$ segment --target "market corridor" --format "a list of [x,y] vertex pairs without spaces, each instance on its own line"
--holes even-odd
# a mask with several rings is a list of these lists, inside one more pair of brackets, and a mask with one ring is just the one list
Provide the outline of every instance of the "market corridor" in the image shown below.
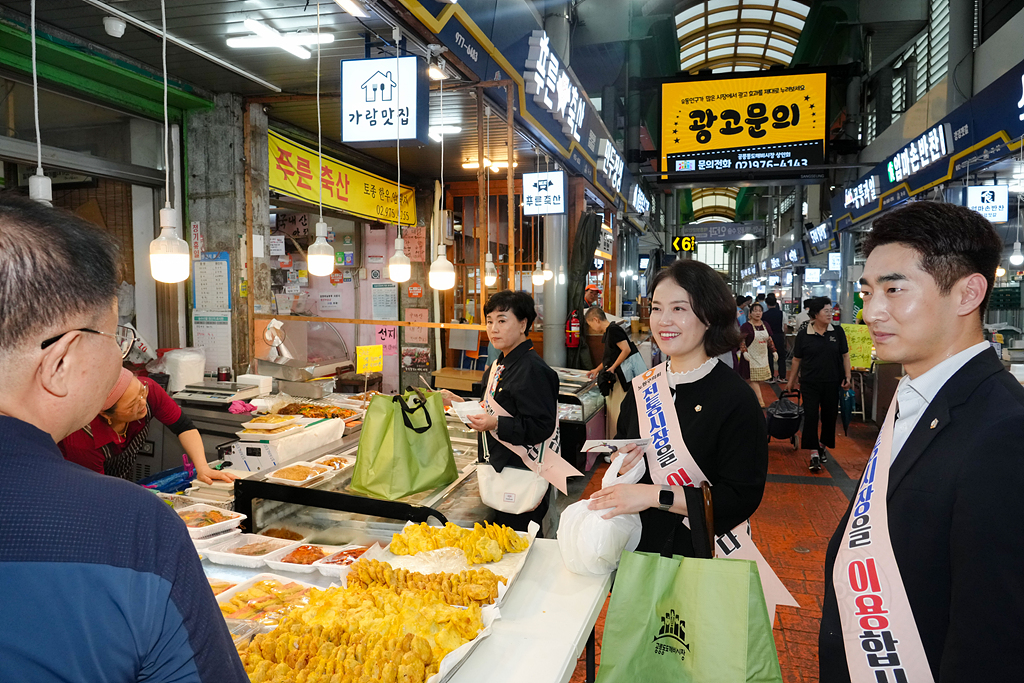
[[[793,596],[801,605],[800,609],[783,606],[777,608],[774,635],[784,682],[789,683],[806,683],[818,680],[817,640],[824,588],[823,569],[827,544],[845,510],[879,431],[874,425],[855,421],[849,425],[849,435],[845,434],[841,426],[837,429],[836,448],[829,451],[830,458],[820,473],[808,473],[805,451],[794,451],[789,441],[771,440],[769,444],[769,474],[762,504],[751,521],[753,536],[759,548]],[[600,486],[600,478],[607,465],[599,463],[582,497],[587,497]],[[760,382],[764,405],[768,405],[776,399],[776,387]],[[571,681],[581,683],[585,680],[584,659],[581,655]],[[597,623],[598,664],[604,621],[603,612]]]

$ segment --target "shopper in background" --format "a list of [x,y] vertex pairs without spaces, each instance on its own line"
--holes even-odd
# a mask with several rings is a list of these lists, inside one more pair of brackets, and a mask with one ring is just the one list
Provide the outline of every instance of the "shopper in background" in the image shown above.
[[[703,262],[682,259],[655,275],[651,284],[652,302],[650,322],[652,333],[670,360],[659,368],[666,372],[683,444],[712,485],[715,533],[723,534],[750,517],[758,507],[764,491],[768,461],[767,433],[763,411],[748,384],[715,356],[740,344],[735,319],[735,304],[721,276]],[[654,462],[649,460],[647,473],[639,484],[610,486],[592,495],[590,509],[606,511],[605,518],[639,512],[643,527],[638,551],[662,552],[670,535],[674,535],[673,554],[695,555],[690,530],[683,523],[687,508],[683,487],[654,485],[651,473]],[[640,419],[651,422],[645,411],[641,416],[633,387],[629,388],[620,411],[617,439],[635,439],[641,436]],[[622,471],[628,471],[645,453],[633,444],[622,450]]]
[[596,334],[601,334],[604,351],[602,363],[596,368],[588,372],[588,377],[598,377],[604,372],[613,374],[615,378],[610,391],[605,400],[606,416],[606,438],[612,438],[615,434],[620,405],[629,382],[638,374],[631,367],[628,378],[625,374],[622,365],[634,354],[639,354],[636,346],[631,342],[627,333],[620,325],[610,323],[604,311],[598,307],[591,307],[584,315],[589,328]]
[[805,329],[810,319],[809,306],[813,299],[809,298],[804,300],[802,303],[802,309],[792,318],[793,331],[797,334]]
[[585,287],[584,294],[584,300],[588,308],[598,305],[601,293],[601,289],[596,285],[590,284]]
[[128,369],[122,369],[117,382],[106,399],[100,413],[89,424],[65,438],[58,445],[65,458],[97,472],[134,481],[136,458],[147,442],[151,422],[154,417],[176,435],[196,471],[196,478],[209,485],[214,479],[229,482],[237,478],[231,473],[214,470],[208,466],[201,435],[191,420],[159,384],[147,377],[135,377]]
[[[778,355],[777,359],[773,356],[768,356],[772,369],[772,376],[777,377],[777,381],[784,382],[786,378],[786,374],[788,355],[785,332],[787,322],[785,313],[778,305],[775,293],[769,293],[766,297],[767,310],[764,311],[763,318],[764,322],[771,330],[771,337]],[[776,381],[770,379],[769,382]]]
[[[493,399],[508,413],[508,417],[484,413],[468,416],[472,428],[480,433],[480,460],[491,464],[498,474],[506,467],[528,469],[521,457],[507,446],[532,446],[543,443],[554,433],[558,421],[557,402],[559,383],[557,375],[534,350],[532,342],[527,336],[536,316],[533,299],[527,293],[504,290],[491,296],[483,308],[490,343],[501,352],[497,360],[486,368],[481,382],[486,391],[491,390]],[[535,510],[517,515],[497,511],[494,522],[525,532],[531,520],[541,525],[549,504],[546,495]]]
[[743,295],[738,295],[735,297],[736,305],[736,316],[737,324],[741,326],[746,323],[747,317],[747,298]]
[[[770,365],[773,355],[777,357],[777,352],[773,339],[773,329],[763,321],[763,305],[756,302],[751,305],[748,320],[740,329],[742,339],[740,350],[741,357],[739,371],[740,375],[752,383],[763,381],[773,382],[774,375]],[[755,386],[751,385],[755,392],[760,391]]]
[[64,460],[56,443],[95,418],[116,380],[125,350],[117,342],[118,249],[110,236],[71,214],[28,199],[0,194],[0,405],[0,581],[7,589],[3,604],[6,627],[0,630],[1,679],[15,681],[158,681],[227,683],[248,681],[186,528],[176,514],[150,491],[116,478],[102,476]]
[[[810,322],[805,329],[797,334],[793,351],[793,363],[787,388],[789,392],[798,388],[802,393],[802,402],[804,409],[804,421],[802,437],[802,448],[811,450],[809,469],[816,473],[827,460],[827,448],[835,448],[835,431],[840,388],[847,389],[851,384],[851,367],[847,340],[843,328],[831,322],[831,302],[827,296],[811,299],[808,309]],[[821,428],[819,437],[819,415]]]
[[[862,482],[828,546],[819,644],[820,680],[839,683],[876,677],[867,671],[870,653],[884,655],[881,638],[862,638],[854,601],[885,607],[891,625],[889,642],[897,642],[905,680],[964,681],[1024,681],[1024,538],[1019,531],[1024,518],[1024,389],[1005,368],[984,337],[982,324],[1004,246],[1003,236],[976,212],[950,204],[921,200],[878,217],[862,248],[867,258],[861,280],[865,319],[880,360],[902,364],[905,371]],[[874,531],[858,537],[861,552],[870,558],[873,584],[881,586],[877,596],[852,592],[848,581],[856,578],[847,539],[863,527],[862,518]],[[834,580],[846,579],[838,601]]]

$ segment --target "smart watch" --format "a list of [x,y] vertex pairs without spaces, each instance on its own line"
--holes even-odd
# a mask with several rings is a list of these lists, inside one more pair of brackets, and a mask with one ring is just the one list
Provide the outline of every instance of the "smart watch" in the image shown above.
[[659,493],[659,509],[668,512],[674,503],[675,495],[670,486],[664,485]]

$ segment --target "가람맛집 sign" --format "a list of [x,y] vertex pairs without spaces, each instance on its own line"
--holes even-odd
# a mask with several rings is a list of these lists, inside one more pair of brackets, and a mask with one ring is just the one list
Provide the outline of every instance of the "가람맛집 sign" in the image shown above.
[[662,171],[670,173],[697,173],[714,171],[798,168],[823,164],[826,131],[826,74],[808,74],[701,80],[662,84]]

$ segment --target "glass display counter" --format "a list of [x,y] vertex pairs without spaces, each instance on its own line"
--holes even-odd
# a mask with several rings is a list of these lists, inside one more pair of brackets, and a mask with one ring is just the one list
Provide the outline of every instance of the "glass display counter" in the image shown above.
[[596,379],[587,378],[586,371],[555,367],[560,383],[558,405],[561,433],[563,458],[582,471],[585,466],[585,457],[581,452],[583,443],[589,439],[604,439],[606,435],[605,398],[597,387]]
[[[460,422],[449,421],[448,426],[458,473],[457,479],[450,484],[393,501],[372,498],[351,490],[352,465],[306,487],[294,486],[267,481],[267,477],[285,465],[262,471],[235,483],[235,509],[248,517],[243,526],[247,532],[258,533],[273,527],[296,532],[316,542],[335,545],[388,540],[410,520],[417,523],[432,520],[443,523],[450,521],[460,526],[472,527],[473,523],[493,519],[495,512],[484,505],[480,499],[476,475],[477,443],[474,432],[468,432]],[[336,453],[355,462],[359,434],[343,440],[341,447]]]

